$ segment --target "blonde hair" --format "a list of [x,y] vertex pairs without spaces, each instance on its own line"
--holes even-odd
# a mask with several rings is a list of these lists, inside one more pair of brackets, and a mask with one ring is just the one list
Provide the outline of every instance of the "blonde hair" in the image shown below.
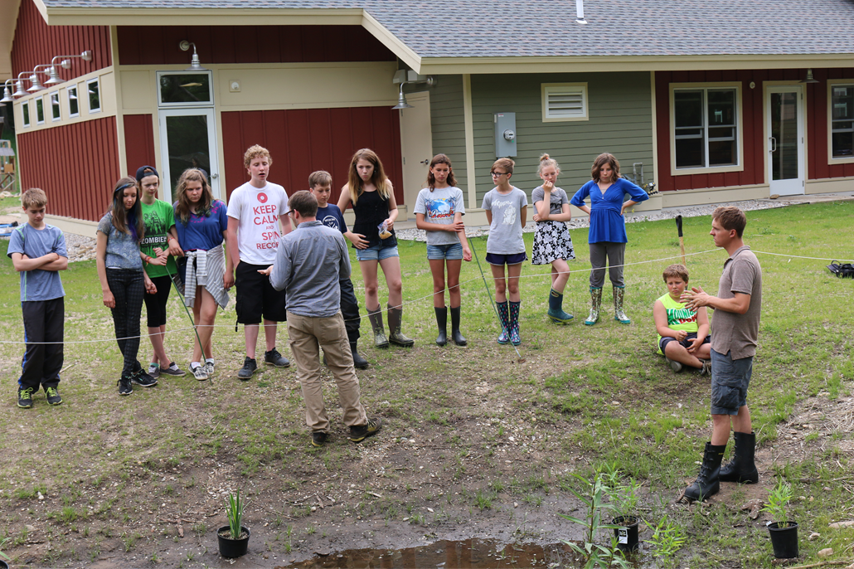
[[358,199],[364,191],[363,187],[364,183],[358,173],[357,164],[359,160],[365,160],[371,163],[374,167],[370,181],[376,188],[381,197],[386,200],[389,199],[390,195],[388,179],[384,172],[383,166],[377,154],[368,148],[364,148],[357,151],[352,157],[348,177],[348,186],[352,204],[356,205]]
[[537,175],[541,176],[543,171],[546,167],[553,166],[558,174],[560,173],[560,168],[556,160],[550,158],[549,154],[545,153],[540,158],[540,159],[537,171]]
[[23,192],[21,196],[22,206],[27,209],[34,207],[38,208],[46,206],[47,202],[46,192],[39,188],[31,188]]
[[244,155],[244,167],[248,168],[253,160],[256,158],[263,157],[267,158],[268,165],[272,165],[272,159],[268,149],[256,144],[247,149]]

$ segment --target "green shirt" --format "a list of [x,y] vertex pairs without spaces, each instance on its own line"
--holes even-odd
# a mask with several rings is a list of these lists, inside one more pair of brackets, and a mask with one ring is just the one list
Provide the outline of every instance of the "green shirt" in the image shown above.
[[[139,249],[145,254],[151,257],[156,257],[155,247],[165,250],[168,248],[168,230],[175,225],[173,207],[167,202],[160,200],[155,200],[153,204],[149,205],[141,202],[145,230],[145,234]],[[159,277],[177,273],[177,266],[174,259],[170,255],[166,266],[162,266],[149,264],[144,266],[149,277]]]

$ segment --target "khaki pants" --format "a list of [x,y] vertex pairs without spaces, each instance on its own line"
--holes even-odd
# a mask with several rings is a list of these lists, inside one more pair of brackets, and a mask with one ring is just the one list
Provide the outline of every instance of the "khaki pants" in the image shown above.
[[287,315],[289,343],[297,368],[297,377],[300,382],[306,407],[306,423],[314,431],[328,431],[329,423],[323,400],[319,353],[319,347],[323,347],[329,369],[335,378],[338,388],[340,405],[344,411],[343,420],[346,426],[361,426],[367,423],[366,413],[360,402],[360,388],[353,364],[352,355],[341,311],[330,317],[322,318],[301,316],[288,311]]

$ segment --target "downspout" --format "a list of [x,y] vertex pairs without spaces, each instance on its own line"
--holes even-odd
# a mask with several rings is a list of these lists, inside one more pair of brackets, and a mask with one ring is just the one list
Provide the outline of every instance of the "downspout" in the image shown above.
[[586,25],[587,23],[584,17],[584,11],[583,0],[576,0],[576,10],[577,14],[576,23],[579,24]]

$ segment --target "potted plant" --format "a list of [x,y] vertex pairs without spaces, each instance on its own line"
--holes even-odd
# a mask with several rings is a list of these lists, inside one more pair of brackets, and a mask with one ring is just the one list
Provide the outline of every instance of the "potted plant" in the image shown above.
[[7,562],[12,560],[1,550],[9,540],[8,536],[7,538],[0,540],[0,569],[8,569],[9,567]]
[[786,507],[792,496],[792,489],[790,484],[786,483],[780,477],[777,484],[769,493],[767,505],[761,509],[772,517],[772,521],[767,523],[775,557],[785,559],[798,557],[799,553],[797,531],[798,523],[787,520]]
[[250,535],[250,531],[247,527],[243,526],[243,517],[245,506],[245,500],[241,498],[239,489],[236,493],[230,493],[226,498],[226,512],[228,520],[228,525],[220,527],[217,532],[220,556],[228,558],[235,558],[246,554]]
[[612,505],[617,516],[612,519],[612,525],[619,526],[614,529],[617,545],[624,552],[637,551],[639,542],[638,535],[639,519],[636,514],[639,500],[638,492],[640,485],[633,477],[625,485],[617,478],[609,490]]

